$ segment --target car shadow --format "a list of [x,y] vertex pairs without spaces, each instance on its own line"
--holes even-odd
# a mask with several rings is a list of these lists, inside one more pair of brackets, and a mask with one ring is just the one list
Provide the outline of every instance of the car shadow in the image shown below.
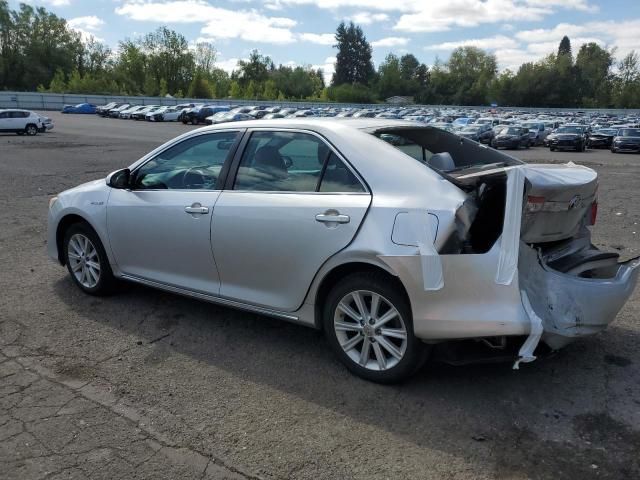
[[[87,296],[79,292],[67,276],[54,283],[54,294],[72,310],[90,320],[135,336],[145,344],[161,342],[178,353],[223,370],[243,380],[263,384],[353,419],[382,429],[416,445],[468,458],[482,458],[492,465],[496,478],[572,478],[578,475],[590,479],[593,475],[592,463],[599,465],[600,478],[626,478],[640,471],[635,454],[640,448],[640,433],[632,431],[601,410],[603,383],[607,382],[608,368],[624,368],[626,358],[613,356],[616,366],[606,362],[608,338],[621,334],[615,327],[603,335],[584,339],[552,357],[521,366],[519,371],[513,371],[510,364],[491,364],[454,367],[441,364],[429,364],[405,383],[389,386],[377,385],[352,376],[333,356],[321,333],[312,329],[171,294],[132,284],[123,284],[116,295],[100,298]],[[571,433],[597,439],[578,447],[569,440]],[[559,431],[555,442],[539,438],[539,431]],[[637,344],[640,335],[624,330],[628,343]]]

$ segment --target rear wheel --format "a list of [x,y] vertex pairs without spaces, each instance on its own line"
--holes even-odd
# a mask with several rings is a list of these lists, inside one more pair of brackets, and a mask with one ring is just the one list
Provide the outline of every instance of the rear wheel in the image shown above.
[[37,126],[33,124],[30,124],[25,127],[25,131],[26,135],[30,136],[34,136],[38,134],[38,130]]
[[330,345],[341,361],[352,373],[371,381],[382,383],[394,383],[407,378],[422,366],[428,355],[429,348],[414,336],[410,305],[403,292],[389,281],[384,275],[358,273],[346,277],[335,285],[329,294],[325,305],[323,318],[325,334]]
[[550,149],[551,153],[552,152],[556,150],[556,148],[551,146]]
[[104,295],[112,292],[115,281],[106,253],[98,236],[89,226],[83,223],[75,223],[65,233],[63,244],[64,257],[67,268],[75,284],[86,293],[93,295]]

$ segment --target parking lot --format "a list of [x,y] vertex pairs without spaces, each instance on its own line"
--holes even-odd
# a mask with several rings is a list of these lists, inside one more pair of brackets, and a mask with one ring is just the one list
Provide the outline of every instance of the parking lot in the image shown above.
[[[68,116],[47,112],[56,125],[53,131],[34,137],[0,135],[0,479],[168,478],[421,479],[640,479],[640,291],[636,292],[612,326],[602,334],[581,341],[552,356],[512,370],[510,363],[458,367],[430,364],[408,382],[394,387],[371,384],[351,375],[333,358],[320,332],[142,287],[126,284],[117,295],[104,298],[85,296],[73,285],[65,269],[51,262],[44,253],[48,199],[58,192],[126,166],[161,143],[195,127],[174,123],[153,123],[85,116]],[[595,168],[600,176],[598,221],[594,230],[594,243],[627,259],[640,254],[640,155],[611,153],[607,150],[589,150],[584,153],[554,152],[538,147],[512,152],[515,157],[534,162],[576,162]]]

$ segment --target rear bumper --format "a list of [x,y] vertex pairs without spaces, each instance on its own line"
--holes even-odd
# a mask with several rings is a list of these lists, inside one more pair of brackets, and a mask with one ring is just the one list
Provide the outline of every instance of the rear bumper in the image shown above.
[[532,306],[538,316],[542,319],[545,335],[543,339],[554,348],[574,338],[595,334],[605,329],[615,318],[635,289],[640,271],[640,257],[625,262],[619,263],[601,271],[594,270],[596,278],[585,278],[556,271],[544,264],[535,251],[528,247],[522,245],[519,264],[521,289],[527,291]]

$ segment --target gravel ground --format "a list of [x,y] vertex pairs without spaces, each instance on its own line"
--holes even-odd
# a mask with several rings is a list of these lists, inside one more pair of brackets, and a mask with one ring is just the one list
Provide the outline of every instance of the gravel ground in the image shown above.
[[[226,478],[359,479],[408,478],[435,479],[628,479],[640,477],[640,330],[640,293],[636,292],[611,328],[599,335],[574,344],[554,356],[522,366],[516,373],[506,364],[454,367],[431,364],[406,384],[386,388],[352,377],[331,355],[321,335],[313,330],[128,284],[116,297],[92,298],[77,291],[63,268],[47,260],[44,247],[48,198],[55,193],[127,165],[162,142],[192,128],[177,124],[157,124],[47,113],[57,124],[52,132],[32,138],[0,134],[0,479]],[[513,154],[532,162],[579,162],[595,168],[600,174],[600,211],[594,242],[627,258],[639,255],[640,155],[613,155],[606,151],[559,153],[538,147]]]

